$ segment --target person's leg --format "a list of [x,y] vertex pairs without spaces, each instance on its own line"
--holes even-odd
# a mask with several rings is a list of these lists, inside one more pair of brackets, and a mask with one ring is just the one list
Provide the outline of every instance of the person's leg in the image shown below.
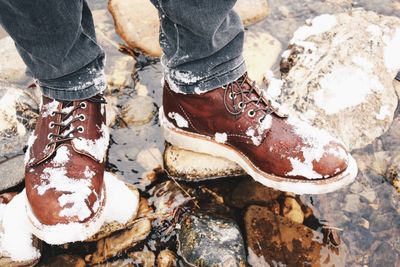
[[87,4],[84,0],[32,0],[28,1],[22,0],[0,0],[0,23],[15,42],[18,51],[25,63],[29,74],[36,79],[45,96],[61,100],[72,100],[89,98],[104,90],[106,85],[103,69],[104,53],[101,47],[97,44],[92,16]]
[[204,92],[223,85],[242,76],[246,70],[242,54],[244,38],[244,29],[240,18],[236,12],[232,9],[237,0],[220,0],[216,1],[194,0],[151,0],[158,10],[161,24],[160,35],[160,44],[164,53],[162,60],[168,81],[175,89],[185,93]]
[[160,43],[164,52],[163,61],[165,72],[163,103],[159,115],[165,138],[169,143],[185,149],[227,158],[237,163],[252,177],[263,184],[276,189],[300,194],[330,192],[354,181],[357,171],[356,163],[347,152],[345,146],[326,132],[313,127],[285,113],[282,108],[266,96],[247,75],[242,55],[243,39],[243,27],[237,14],[232,11],[235,0],[152,0],[159,10],[161,25]]
[[104,52],[96,42],[92,15],[85,0],[0,0],[0,22],[13,39],[20,54],[27,66],[29,72],[36,80],[43,92],[42,103],[34,132],[29,139],[25,157],[25,185],[27,200],[27,214],[32,227],[31,232],[51,245],[84,240],[97,232],[104,221],[105,190],[103,180],[106,154],[108,145],[108,129],[105,123],[105,113],[104,100],[100,93],[104,90],[106,85],[103,69]]

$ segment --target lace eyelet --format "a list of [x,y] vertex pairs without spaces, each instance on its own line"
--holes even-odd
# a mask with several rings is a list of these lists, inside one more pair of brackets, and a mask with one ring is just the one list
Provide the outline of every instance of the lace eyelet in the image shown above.
[[236,99],[236,95],[233,94],[235,93],[230,92],[229,94],[229,98],[232,100]]
[[78,125],[77,130],[79,133],[83,133],[84,131],[84,127],[83,126],[79,126]]
[[53,136],[52,132],[51,134],[50,132],[47,137],[48,140],[52,140]]
[[244,106],[243,102],[239,102],[238,105],[239,108],[242,109],[244,108]]
[[250,109],[248,112],[248,116],[250,117],[254,117],[256,113],[253,109]]
[[260,117],[258,120],[259,123],[261,124],[263,120],[263,117]]
[[79,118],[80,121],[85,121],[86,120],[86,116],[83,114],[79,114],[78,118]]
[[56,114],[53,110],[50,114],[51,117],[54,117]]
[[86,109],[87,105],[85,102],[81,102],[80,105],[80,106],[82,109]]
[[50,129],[53,129],[55,125],[53,121],[51,121],[48,126]]

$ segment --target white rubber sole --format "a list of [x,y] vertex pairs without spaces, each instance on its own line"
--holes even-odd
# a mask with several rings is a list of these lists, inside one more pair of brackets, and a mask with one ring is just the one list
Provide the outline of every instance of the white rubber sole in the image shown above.
[[281,177],[263,172],[259,169],[244,155],[230,146],[217,142],[209,137],[185,131],[177,128],[166,119],[162,105],[159,111],[160,121],[164,137],[170,143],[176,146],[184,149],[207,154],[228,159],[236,163],[243,168],[245,172],[251,176],[255,180],[266,186],[277,190],[291,192],[297,194],[321,194],[335,191],[353,182],[358,172],[357,164],[353,157],[349,156],[348,168],[343,172],[336,176],[327,179],[301,180]]

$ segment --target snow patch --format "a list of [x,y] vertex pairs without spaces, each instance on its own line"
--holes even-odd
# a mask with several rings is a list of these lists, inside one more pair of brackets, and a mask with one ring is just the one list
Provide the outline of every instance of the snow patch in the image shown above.
[[328,14],[324,14],[314,18],[311,22],[312,26],[303,26],[296,30],[293,37],[290,42],[292,44],[296,43],[299,41],[303,41],[307,39],[308,37],[326,32],[336,25],[337,23],[335,16]]
[[265,131],[271,127],[272,123],[272,116],[270,115],[266,115],[268,116],[265,116],[261,123],[254,129],[253,126],[251,126],[247,129],[246,134],[246,135],[250,137],[254,145],[258,146],[260,145],[263,138],[263,135]]
[[109,131],[107,126],[103,123],[100,130],[102,134],[100,138],[95,140],[87,139],[81,137],[73,139],[71,142],[75,149],[89,154],[94,158],[98,160],[101,164],[104,161],[109,143]]
[[50,102],[43,106],[43,108],[42,117],[45,118],[49,116],[51,116],[52,113],[58,110],[58,108],[59,104],[61,103],[56,100],[52,100],[54,101]]
[[281,90],[284,83],[283,80],[275,78],[272,72],[270,71],[268,71],[265,75],[269,83],[267,89],[267,95],[274,99],[278,97],[281,93]]
[[366,71],[368,72],[372,72],[373,70],[374,64],[365,58],[358,55],[356,55],[352,57],[352,59],[353,63],[357,65],[358,67],[362,68]]
[[389,106],[387,105],[383,105],[385,106],[381,106],[379,113],[376,114],[376,119],[380,120],[384,120],[386,117],[390,117],[392,114],[389,109]]
[[260,256],[260,257],[256,255],[250,247],[248,247],[248,257],[247,259],[249,264],[253,267],[268,267],[270,266],[268,262],[265,260],[264,256]]
[[93,170],[91,170],[89,166],[86,166],[85,169],[84,174],[85,178],[86,178],[90,179],[94,177],[95,173]]
[[215,140],[219,143],[225,143],[227,140],[227,133],[215,133]]
[[175,112],[169,112],[168,115],[168,117],[176,121],[178,127],[183,128],[188,128],[189,126],[188,122],[184,117],[179,114]]
[[13,198],[7,205],[0,204],[3,211],[2,226],[4,231],[0,235],[0,254],[10,257],[12,261],[29,261],[37,259],[40,257],[40,251],[33,246],[33,236],[30,231],[30,227],[28,218],[26,214],[25,203],[26,199],[25,190]]
[[364,102],[368,95],[374,92],[381,92],[384,88],[378,77],[371,73],[367,73],[358,67],[350,66],[335,66],[332,70],[332,72],[326,75],[320,81],[320,90],[314,92],[314,97],[316,105],[322,109],[328,114],[334,114],[344,109],[358,105]]
[[69,148],[66,146],[62,146],[58,148],[57,149],[56,154],[52,160],[52,163],[57,166],[64,166],[69,160],[70,155]]
[[26,152],[25,151],[24,161],[25,165],[26,165],[32,161],[35,160],[30,158],[30,152],[32,147],[34,143],[38,136],[33,133],[32,132],[28,140],[27,145],[28,146]]
[[386,46],[384,52],[384,59],[385,65],[388,71],[390,72],[394,71],[397,72],[400,68],[400,53],[399,49],[400,45],[400,28],[397,28],[393,37],[390,41],[385,42]]

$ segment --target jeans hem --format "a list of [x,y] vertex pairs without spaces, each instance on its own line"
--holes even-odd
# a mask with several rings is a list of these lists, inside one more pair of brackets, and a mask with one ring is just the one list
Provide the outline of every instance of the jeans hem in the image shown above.
[[167,73],[166,78],[172,90],[178,93],[189,94],[201,94],[223,86],[229,83],[238,79],[246,73],[247,69],[243,59],[240,64],[237,66],[230,68],[227,67],[228,71],[222,74],[217,74],[212,76],[208,79],[206,81],[202,81],[194,84],[183,84],[175,82]]

